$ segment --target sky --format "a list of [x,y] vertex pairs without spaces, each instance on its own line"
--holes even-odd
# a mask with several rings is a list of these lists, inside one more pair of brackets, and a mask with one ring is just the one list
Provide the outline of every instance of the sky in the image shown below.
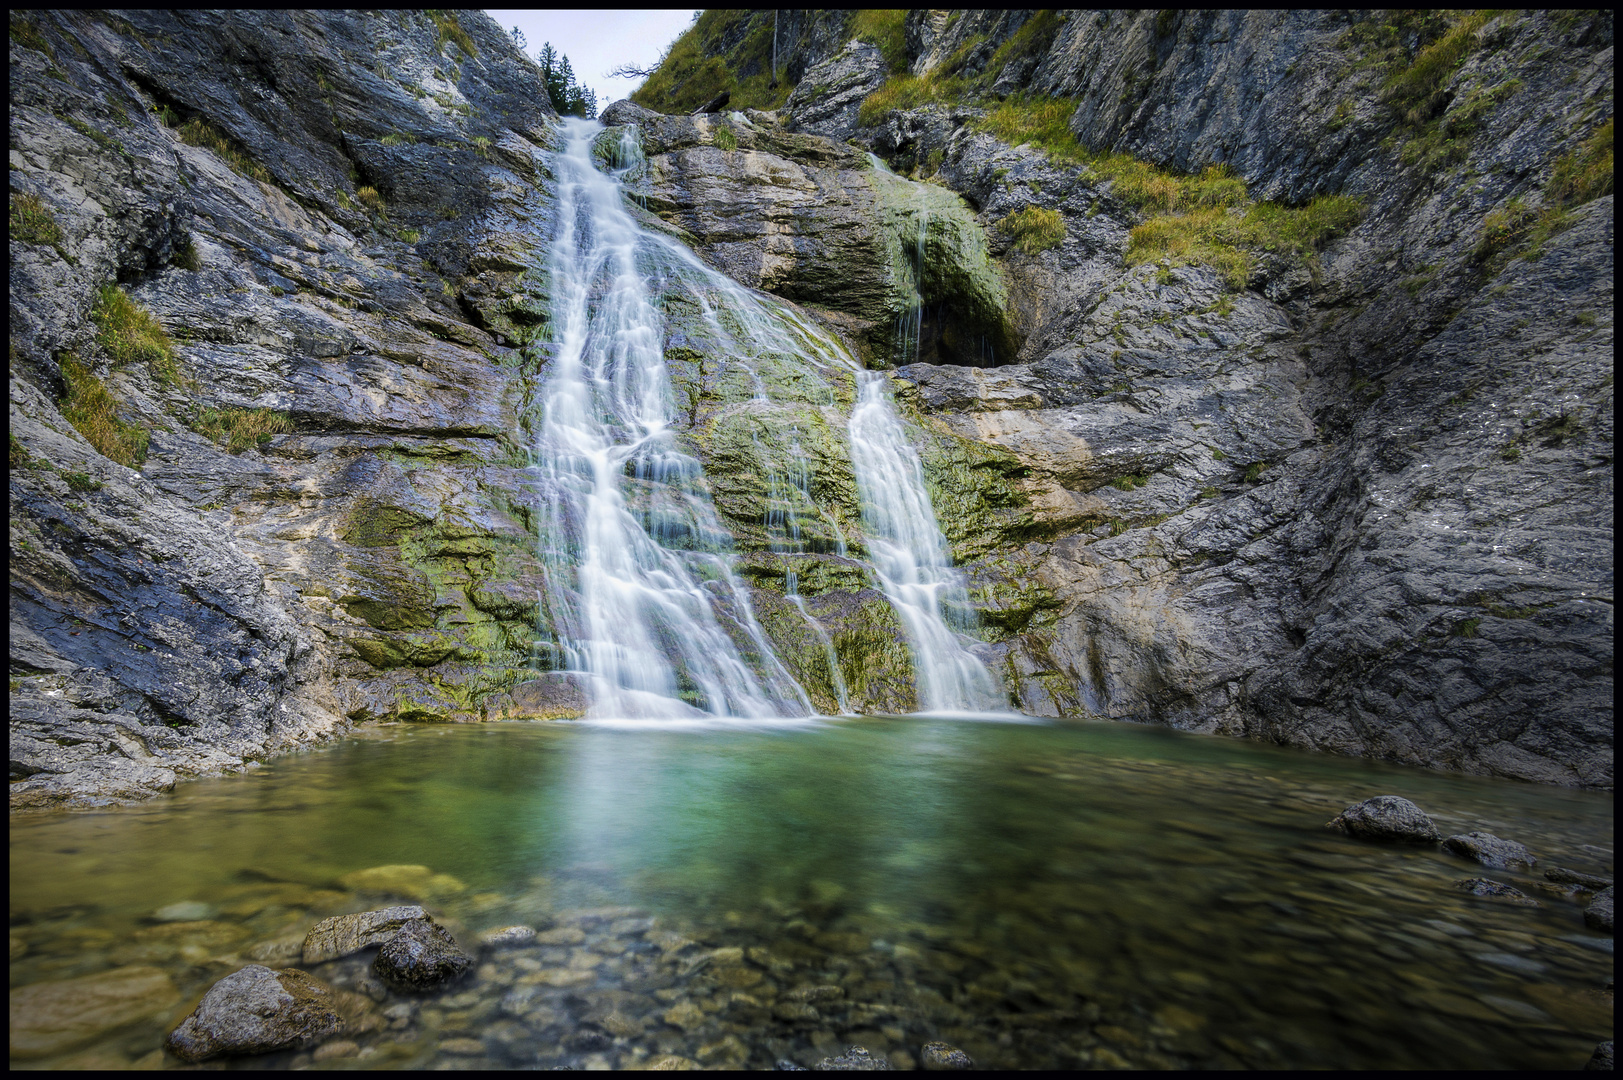
[[600,108],[629,95],[640,83],[640,79],[606,78],[607,71],[627,62],[650,68],[665,49],[694,20],[695,10],[572,10],[550,9],[486,9],[486,13],[508,32],[516,25],[527,37],[527,53],[533,58],[545,41],[569,58],[578,83],[595,90]]

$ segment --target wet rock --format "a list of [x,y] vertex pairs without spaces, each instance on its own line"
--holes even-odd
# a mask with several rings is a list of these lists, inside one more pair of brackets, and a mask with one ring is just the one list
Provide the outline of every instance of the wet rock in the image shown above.
[[805,1067],[797,1064],[792,1061],[785,1059],[779,1059],[774,1066],[774,1070],[779,1071],[810,1071]]
[[341,1039],[323,1044],[316,1048],[312,1055],[312,1060],[317,1063],[332,1060],[355,1057],[361,1052],[358,1044],[351,1040]]
[[466,1056],[481,1055],[485,1049],[483,1044],[480,1040],[469,1038],[450,1038],[439,1041],[438,1047],[443,1053]]
[[1538,861],[1525,846],[1513,841],[1503,840],[1489,833],[1473,831],[1467,834],[1451,836],[1443,841],[1444,848],[1455,854],[1470,859],[1492,868],[1504,869],[1516,866],[1530,868]]
[[259,965],[251,965],[218,981],[205,995],[198,1008],[170,1033],[164,1046],[187,1062],[198,1062],[218,1056],[263,1053],[290,1047],[307,1047],[343,1030],[344,1023],[331,987],[306,973],[294,968],[275,970]]
[[397,990],[422,991],[433,989],[462,976],[473,966],[473,958],[461,950],[448,931],[426,918],[407,923],[381,947],[372,968],[384,982]]
[[1609,933],[1613,933],[1613,904],[1614,894],[1613,887],[1609,886],[1594,896],[1589,905],[1585,908],[1584,917],[1586,925],[1593,929]]
[[1454,886],[1458,890],[1480,897],[1500,899],[1522,906],[1539,907],[1543,904],[1508,885],[1488,879],[1472,878],[1456,882]]
[[1415,843],[1433,842],[1442,838],[1432,820],[1416,805],[1403,797],[1384,795],[1374,797],[1348,807],[1327,825],[1361,839]]
[[458,879],[448,874],[437,874],[428,867],[420,865],[390,865],[370,868],[346,874],[338,882],[345,888],[353,891],[400,895],[419,900],[465,892],[467,887]]
[[501,949],[517,947],[534,943],[537,936],[536,928],[524,925],[513,925],[486,930],[479,935],[480,944],[486,948]]
[[309,965],[349,955],[374,945],[380,945],[392,937],[407,923],[428,917],[422,907],[414,905],[403,905],[388,908],[332,917],[319,922],[309,930],[302,945],[302,963]]
[[1597,1044],[1590,1058],[1584,1067],[1585,1071],[1615,1071],[1614,1040],[1607,1040]]
[[55,1055],[131,1023],[161,1014],[176,1002],[179,994],[168,973],[153,967],[130,966],[63,981],[36,983],[9,991],[9,1035],[10,1057],[21,1060]]
[[684,999],[662,1014],[665,1022],[684,1031],[691,1031],[703,1024],[706,1018],[705,1013],[692,1002]]
[[612,1037],[604,1031],[588,1027],[575,1031],[564,1037],[561,1043],[568,1050],[579,1053],[599,1052],[609,1049],[613,1043]]
[[836,1057],[826,1057],[814,1065],[813,1069],[819,1071],[891,1071],[891,1066],[887,1059],[870,1055],[866,1048],[852,1044],[843,1055]]
[[976,1068],[975,1063],[964,1051],[944,1042],[932,1042],[924,1045],[920,1052],[920,1063],[923,1069],[937,1071],[960,1070],[971,1070]]
[[1570,884],[1593,890],[1605,889],[1613,885],[1613,878],[1590,874],[1561,867],[1552,866],[1546,869],[1545,876],[1547,880],[1561,884]]

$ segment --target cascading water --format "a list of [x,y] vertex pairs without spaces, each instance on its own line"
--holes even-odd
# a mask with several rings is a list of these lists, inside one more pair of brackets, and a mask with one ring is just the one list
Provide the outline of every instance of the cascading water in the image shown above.
[[565,667],[589,674],[593,715],[601,717],[767,717],[811,714],[810,700],[782,666],[756,622],[727,555],[731,542],[699,482],[700,462],[677,449],[671,429],[670,385],[663,355],[663,319],[654,305],[645,271],[671,256],[669,243],[641,229],[623,206],[618,180],[595,169],[591,154],[597,123],[568,118],[563,127],[565,150],[558,156],[559,232],[551,253],[556,354],[544,393],[543,420],[537,451],[543,496],[543,558],[548,571],[547,608]]
[[861,493],[864,528],[872,558],[884,592],[904,624],[913,650],[919,703],[927,711],[989,711],[1005,707],[998,684],[984,664],[965,649],[944,618],[943,608],[969,609],[962,577],[951,565],[947,545],[928,500],[919,456],[909,443],[885,389],[886,378],[877,372],[860,372],[860,395],[849,424],[853,463]]

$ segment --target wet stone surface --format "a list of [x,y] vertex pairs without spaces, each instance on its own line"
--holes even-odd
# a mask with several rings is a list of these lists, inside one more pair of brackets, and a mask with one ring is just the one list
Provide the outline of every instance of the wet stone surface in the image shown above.
[[[388,984],[376,971],[388,941],[315,962],[275,961],[330,989],[330,1021],[316,1044],[209,1059],[223,1068],[1026,1069],[1500,1065],[1579,1068],[1611,1030],[1611,938],[1584,925],[1584,889],[1528,907],[1456,891],[1460,860],[1437,846],[1376,845],[1322,830],[1324,820],[1368,791],[1369,767],[1115,725],[1075,728],[912,721],[858,723],[795,734],[619,735],[582,729],[421,729],[288,762],[255,784],[196,785],[164,807],[30,822],[13,836],[13,1040],[35,1031],[27,1062],[48,1067],[181,1067],[163,1041],[213,988],[250,970],[252,954],[296,948],[328,919],[371,925],[389,907],[424,911],[394,933],[433,926],[469,963],[461,978],[411,991]],[[1557,865],[1599,878],[1612,872],[1610,801],[1591,795],[1391,770],[1450,834],[1478,831],[1521,836]],[[105,999],[104,1015],[53,1041],[44,1003],[31,1027],[16,1023],[17,1002]],[[179,840],[197,826],[215,830],[215,850],[241,853],[219,866],[183,862]],[[422,903],[380,890],[441,877],[457,883]],[[213,906],[215,918],[153,923],[153,912],[189,901]],[[236,814],[270,796],[299,815]],[[1552,882],[1511,869],[1495,875],[1518,890]],[[430,819],[418,812],[429,793],[448,812]],[[408,863],[428,876],[372,873]]]

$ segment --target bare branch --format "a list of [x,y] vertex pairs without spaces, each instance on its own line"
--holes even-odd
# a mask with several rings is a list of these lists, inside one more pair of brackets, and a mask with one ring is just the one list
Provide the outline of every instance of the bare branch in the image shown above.
[[627,62],[611,70],[605,74],[604,78],[646,78],[652,75],[657,68],[657,64],[651,67],[643,68]]

